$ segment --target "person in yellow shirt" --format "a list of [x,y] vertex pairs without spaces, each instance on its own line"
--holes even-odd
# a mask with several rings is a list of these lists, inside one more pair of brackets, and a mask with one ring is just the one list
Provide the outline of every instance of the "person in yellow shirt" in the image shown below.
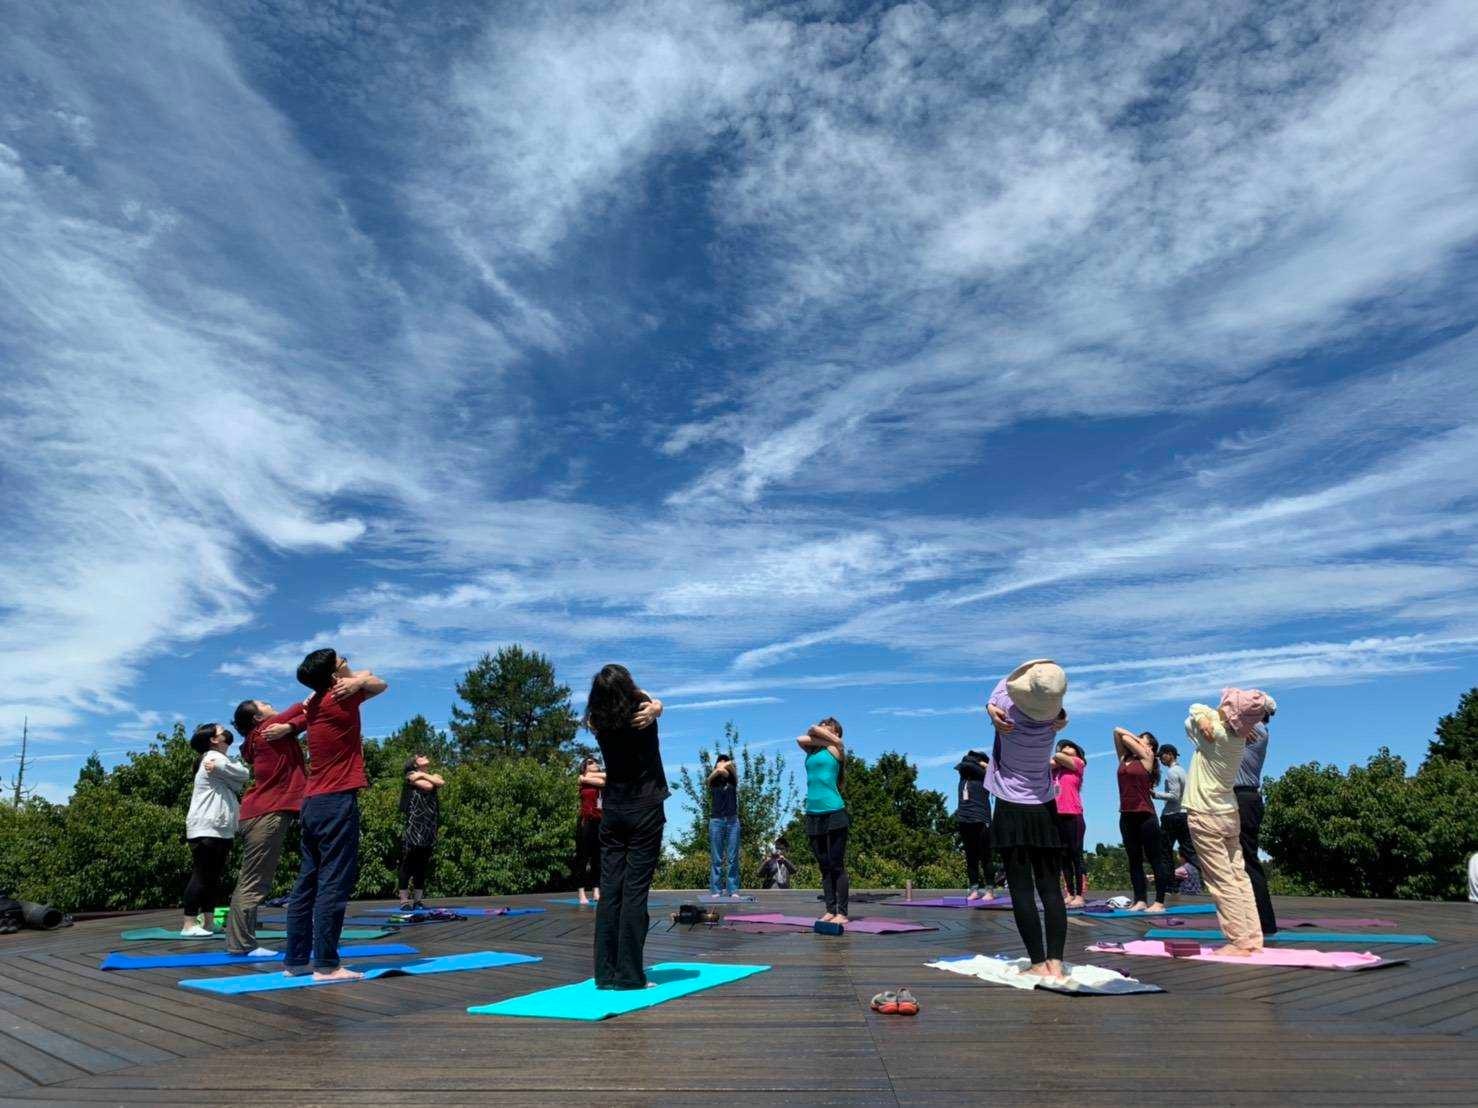
[[1228,942],[1216,953],[1244,957],[1263,949],[1263,936],[1251,884],[1246,872],[1241,851],[1239,810],[1233,789],[1246,744],[1256,737],[1256,728],[1277,709],[1273,698],[1260,690],[1226,688],[1218,708],[1193,703],[1184,725],[1187,736],[1196,746],[1182,801],[1205,886],[1215,904],[1220,927]]

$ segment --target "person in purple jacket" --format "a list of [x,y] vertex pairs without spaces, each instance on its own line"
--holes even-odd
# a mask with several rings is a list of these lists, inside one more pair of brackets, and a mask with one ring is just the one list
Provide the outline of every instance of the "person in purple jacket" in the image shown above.
[[[1068,725],[1063,703],[1068,681],[1062,668],[1052,661],[1043,659],[1026,662],[997,684],[986,706],[995,728],[994,746],[984,783],[996,799],[992,842],[1004,864],[1015,920],[1032,964],[1026,973],[1052,978],[1062,978],[1067,919],[1062,886],[1059,880],[1062,846],[1054,811],[1056,788],[1050,768],[1057,734]],[[1040,896],[1045,920],[1038,914],[1036,900]]]

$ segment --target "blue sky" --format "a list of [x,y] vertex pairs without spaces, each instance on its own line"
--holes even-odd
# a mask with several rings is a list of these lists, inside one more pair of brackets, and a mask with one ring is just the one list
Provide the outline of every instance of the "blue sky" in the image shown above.
[[[293,699],[292,668],[307,648],[330,642],[391,680],[366,725],[383,733],[418,712],[445,721],[456,675],[482,651],[513,641],[548,653],[577,693],[600,663],[620,659],[669,704],[664,752],[675,768],[732,718],[751,742],[782,744],[822,714],[837,714],[861,754],[901,749],[942,789],[961,750],[986,743],[981,706],[995,680],[1022,659],[1050,655],[1069,670],[1072,735],[1098,753],[1115,723],[1177,736],[1186,706],[1232,683],[1266,686],[1281,702],[1269,764],[1361,761],[1383,742],[1415,761],[1440,715],[1477,679],[1478,379],[1478,33],[1466,3],[1126,5],[740,3],[658,0],[640,4],[256,3],[106,5],[83,11],[0,0],[0,492],[0,757],[7,778],[28,716],[42,795],[62,799],[90,749],[111,765],[173,719],[221,719],[244,696]],[[1090,842],[1114,837],[1109,763],[1096,759],[1088,784]]]

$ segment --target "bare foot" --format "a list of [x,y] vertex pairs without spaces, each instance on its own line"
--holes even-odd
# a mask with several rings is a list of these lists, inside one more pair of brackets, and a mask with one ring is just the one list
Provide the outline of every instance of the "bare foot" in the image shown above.
[[828,912],[819,917],[819,922],[833,922],[836,918],[834,914]]
[[1078,896],[1076,897],[1070,897],[1065,900],[1065,907],[1072,908],[1081,908],[1085,906],[1085,901],[1083,897]]
[[840,925],[844,925],[849,922],[847,915],[840,913],[838,913],[832,916],[832,922]]
[[971,889],[968,893],[966,900],[972,902],[981,899],[981,895],[982,895],[978,889]]
[[1137,901],[1129,906],[1126,910],[1136,912],[1142,912],[1147,910],[1147,904],[1142,901]]
[[1061,960],[1053,959],[1049,959],[1045,964],[1052,976],[1061,979],[1066,977],[1063,964]]
[[1239,957],[1248,957],[1257,951],[1228,944],[1214,951],[1213,954],[1218,956]]
[[588,906],[591,902],[582,889],[579,896],[579,904],[582,906]]
[[341,966],[329,972],[314,971],[312,978],[316,981],[345,981],[358,980],[364,977],[363,973],[350,970],[345,967]]
[[981,890],[979,899],[986,902],[993,901],[995,898],[994,894],[989,890]]
[[598,889],[593,891],[592,897],[593,901],[598,903],[600,900],[600,894]]
[[1148,913],[1163,913],[1167,910],[1163,903],[1155,903],[1144,910]]
[[1051,978],[1056,976],[1050,969],[1047,963],[1032,964],[1028,969],[1021,971],[1023,976],[1037,976],[1045,978]]

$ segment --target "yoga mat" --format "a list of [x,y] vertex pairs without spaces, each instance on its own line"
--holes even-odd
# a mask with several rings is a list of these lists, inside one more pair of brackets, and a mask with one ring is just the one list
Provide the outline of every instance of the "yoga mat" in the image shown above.
[[1038,989],[1070,995],[1100,996],[1129,995],[1165,992],[1160,986],[1148,984],[1106,968],[1065,962],[1067,982],[1052,982],[1022,972],[1032,964],[1024,957],[1012,959],[1004,956],[966,955],[924,963],[930,967],[980,979],[989,984],[1003,985],[1027,991]]
[[[356,916],[344,918],[344,928],[359,927],[389,928],[401,926],[401,923],[392,923],[386,917],[378,916]],[[258,921],[259,925],[285,932],[287,917],[279,915],[259,916]]]
[[1163,912],[1151,913],[1143,911],[1131,911],[1124,909],[1097,909],[1090,907],[1080,910],[1084,914],[1091,917],[1106,918],[1156,918],[1162,915],[1169,916],[1179,916],[1215,914],[1215,904],[1195,904],[1167,907]]
[[[1366,952],[1332,952],[1291,949],[1265,949],[1246,957],[1215,955],[1213,946],[1201,946],[1202,953],[1187,959],[1241,965],[1342,970],[1363,970],[1405,964],[1403,959],[1388,959]],[[1163,941],[1137,940],[1124,943],[1100,943],[1086,948],[1091,952],[1167,958],[1173,957]]]
[[1306,918],[1300,917],[1281,917],[1277,920],[1279,928],[1294,927],[1310,927],[1337,930],[1341,928],[1358,928],[1391,927],[1398,926],[1397,921],[1377,918],[1345,918],[1323,917]]
[[494,1003],[467,1008],[470,1014],[596,1021],[658,1005],[686,995],[734,982],[770,969],[769,965],[751,965],[696,963],[661,963],[648,968],[647,976],[653,987],[636,990],[597,990],[593,979],[540,991]]
[[[502,916],[515,916],[544,913],[547,909],[535,907],[495,907],[435,906],[432,910],[453,912],[470,918]],[[364,910],[367,915],[414,915],[415,913],[403,913],[397,908],[369,908]]]
[[1012,906],[1009,896],[999,896],[990,901],[976,900],[971,902],[965,897],[947,897],[907,900],[900,898],[891,898],[880,902],[889,905],[907,907],[937,908],[980,909],[995,910],[1008,909]]
[[[226,937],[223,930],[200,936],[184,936],[178,931],[155,927],[122,931],[121,938],[126,941],[191,941],[222,940]],[[345,928],[341,933],[341,939],[374,939],[396,934],[398,930],[381,926],[373,929]],[[266,939],[277,940],[286,938],[286,932],[278,930],[259,930],[256,937],[260,940]]]
[[[844,925],[845,931],[875,934],[897,933],[939,930],[936,926],[908,921],[889,920],[877,918],[853,919]],[[755,924],[790,927],[810,931],[817,921],[812,917],[775,914],[739,915],[730,914],[723,918],[723,923]]]
[[[1288,932],[1281,931],[1264,937],[1264,942],[1299,943],[1327,942],[1361,944],[1435,944],[1436,940],[1429,936],[1413,934],[1366,934],[1304,931]],[[1151,929],[1145,933],[1145,939],[1177,939],[1225,941],[1225,935],[1219,930],[1187,929],[1183,930]]]
[[[394,965],[378,966],[365,970],[364,982],[390,976],[421,975],[484,969],[542,961],[539,957],[495,951],[476,952],[406,960]],[[270,972],[201,979],[185,979],[177,983],[182,987],[225,995],[236,995],[290,989],[359,983],[355,980],[341,981],[317,981],[311,973],[293,976],[280,972]]]
[[[151,956],[140,956],[121,953],[108,953],[100,965],[101,970],[133,970],[259,964],[271,965],[282,961],[284,956],[280,951],[268,956],[234,955],[219,950]],[[378,946],[341,946],[339,953],[342,958],[415,955],[419,951],[414,947],[402,944],[385,944]]]
[[750,895],[741,895],[737,897],[722,895],[715,896],[711,895],[703,895],[697,898],[699,902],[718,903],[731,903],[752,902],[756,901],[757,897]]

